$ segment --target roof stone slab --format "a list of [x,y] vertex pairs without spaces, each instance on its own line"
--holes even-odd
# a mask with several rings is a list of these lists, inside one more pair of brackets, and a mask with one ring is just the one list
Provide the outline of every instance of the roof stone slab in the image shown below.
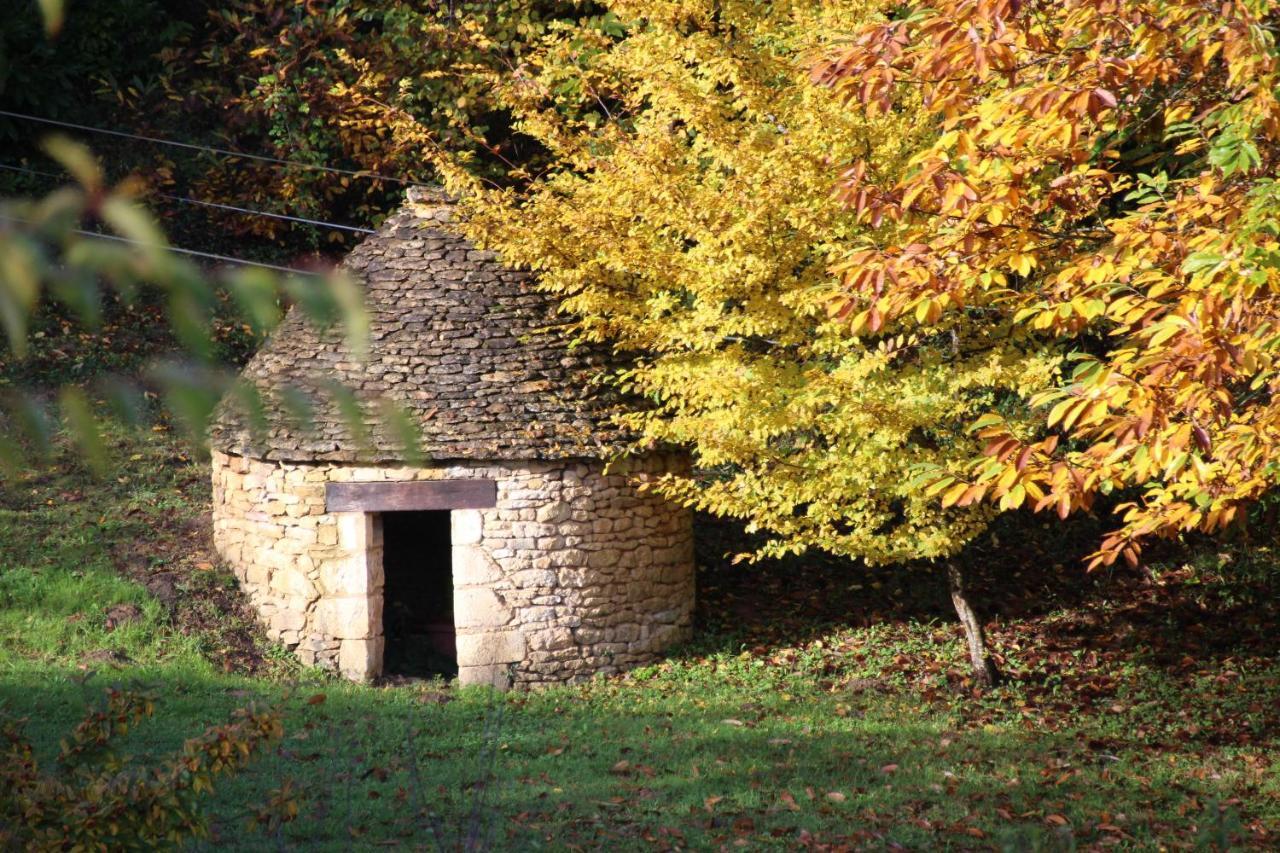
[[[371,413],[379,400],[395,401],[419,424],[424,455],[431,459],[494,460],[538,460],[609,457],[625,447],[625,436],[610,424],[616,401],[593,381],[610,363],[602,350],[585,346],[570,347],[563,317],[558,316],[549,297],[537,291],[528,273],[505,268],[491,252],[479,250],[450,228],[451,207],[437,191],[417,191],[379,230],[354,249],[341,266],[363,284],[370,321],[369,353],[363,360],[352,353],[338,330],[319,330],[295,307],[242,372],[263,398],[263,418],[250,418],[242,404],[226,399],[215,414],[211,435],[213,448],[238,455],[278,461],[385,463],[403,461],[403,441],[377,418],[368,418],[368,435],[357,441],[345,423],[335,383],[353,393]],[[309,402],[313,424],[302,426],[287,401],[301,393]]]

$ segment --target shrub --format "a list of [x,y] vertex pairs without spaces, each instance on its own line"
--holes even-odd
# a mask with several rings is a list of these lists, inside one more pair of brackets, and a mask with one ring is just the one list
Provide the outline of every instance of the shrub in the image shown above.
[[0,787],[6,792],[0,800],[0,846],[6,849],[59,850],[155,849],[205,835],[206,825],[199,806],[202,796],[212,791],[215,777],[239,771],[266,745],[283,734],[278,713],[249,706],[234,712],[230,721],[187,741],[177,753],[153,764],[118,755],[111,748],[134,727],[153,714],[155,699],[148,693],[110,687],[99,705],[90,709],[65,740],[52,767],[42,768],[24,731],[25,720],[0,719]]

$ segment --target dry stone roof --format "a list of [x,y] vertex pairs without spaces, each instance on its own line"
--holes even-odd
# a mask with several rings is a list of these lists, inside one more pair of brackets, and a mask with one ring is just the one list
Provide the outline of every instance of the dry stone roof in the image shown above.
[[[403,460],[403,441],[392,429],[374,425],[360,441],[350,433],[334,383],[350,390],[372,412],[377,400],[392,400],[418,422],[426,458],[489,460],[603,458],[621,450],[625,439],[610,423],[615,403],[593,380],[608,363],[600,349],[570,346],[564,327],[549,298],[535,289],[528,274],[504,267],[491,252],[479,250],[448,227],[452,209],[438,192],[419,190],[371,236],[352,251],[341,266],[363,283],[370,322],[369,354],[362,360],[352,353],[338,330],[319,330],[295,307],[243,371],[265,402],[262,421],[249,417],[246,408],[228,398],[216,412],[211,437],[215,449],[243,456],[282,461],[387,462]],[[313,424],[303,425],[287,401],[301,392],[310,402]]]

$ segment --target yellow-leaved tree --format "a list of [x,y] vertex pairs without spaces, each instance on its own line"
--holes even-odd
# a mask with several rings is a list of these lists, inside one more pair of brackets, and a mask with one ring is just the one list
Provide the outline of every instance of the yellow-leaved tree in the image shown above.
[[[615,379],[645,402],[629,418],[642,443],[670,443],[692,449],[695,473],[669,476],[657,487],[668,497],[715,514],[739,518],[769,535],[763,556],[820,549],[877,563],[953,556],[985,526],[996,510],[985,506],[943,508],[918,482],[922,466],[961,473],[982,446],[965,428],[1005,398],[1026,396],[1051,385],[1059,361],[1054,351],[1009,344],[1010,321],[998,312],[948,313],[925,332],[849,334],[848,318],[828,310],[842,282],[830,269],[854,240],[874,228],[833,195],[835,167],[864,158],[888,171],[903,170],[909,153],[929,143],[934,130],[914,106],[871,117],[845,109],[841,98],[807,80],[807,62],[825,34],[852,30],[869,19],[868,2],[633,2],[605,3],[626,25],[620,39],[582,28],[562,28],[510,75],[494,78],[496,94],[516,115],[516,128],[547,148],[553,167],[523,188],[498,190],[468,182],[465,171],[441,164],[463,197],[471,235],[513,262],[529,266],[579,321],[581,335],[634,355],[634,364]],[[964,598],[958,564],[951,561],[952,592],[968,633],[977,679],[989,682],[995,675],[981,644],[981,628]]]

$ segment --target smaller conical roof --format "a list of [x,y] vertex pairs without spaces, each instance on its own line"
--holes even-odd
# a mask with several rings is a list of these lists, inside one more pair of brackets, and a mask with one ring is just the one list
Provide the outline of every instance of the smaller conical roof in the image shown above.
[[[453,209],[439,192],[420,190],[344,260],[341,267],[363,284],[370,323],[369,355],[357,359],[338,330],[319,330],[295,307],[242,372],[265,401],[265,429],[252,429],[246,412],[228,399],[217,410],[210,435],[214,449],[245,456],[281,461],[393,462],[403,459],[403,440],[390,429],[375,427],[361,441],[352,436],[332,388],[338,382],[371,410],[376,400],[393,400],[419,424],[423,454],[432,459],[497,460],[605,458],[624,448],[624,437],[611,423],[614,401],[595,381],[609,363],[600,348],[570,345],[565,322],[548,296],[536,290],[529,274],[504,267],[491,252],[479,250],[449,227]],[[314,424],[303,428],[289,402],[300,391],[310,402]]]

